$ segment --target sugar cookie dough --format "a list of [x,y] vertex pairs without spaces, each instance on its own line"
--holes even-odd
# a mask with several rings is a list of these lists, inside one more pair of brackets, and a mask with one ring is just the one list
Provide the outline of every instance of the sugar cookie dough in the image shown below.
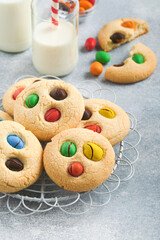
[[125,84],[137,82],[145,79],[149,77],[154,71],[156,67],[157,61],[156,55],[155,55],[153,51],[143,44],[139,43],[132,47],[132,48],[130,52],[130,57],[126,59],[123,63],[119,64],[115,64],[114,66],[108,67],[106,69],[105,75],[105,79],[116,83]]
[[37,82],[31,85],[22,92],[18,97],[14,105],[14,119],[18,122],[25,126],[28,130],[32,131],[39,140],[44,141],[49,141],[53,136],[66,129],[75,127],[79,124],[84,112],[84,102],[83,98],[76,88],[72,85],[58,80],[47,80]]
[[45,79],[35,78],[27,78],[22,80],[21,80],[12,85],[6,92],[3,97],[3,106],[5,110],[9,115],[13,116],[14,114],[13,109],[14,111],[14,104],[16,99],[21,92],[27,87],[34,82],[37,81],[41,80],[41,81]]
[[18,191],[28,187],[36,181],[39,177],[41,173],[42,169],[42,157],[43,151],[41,146],[38,140],[31,132],[26,130],[22,125],[13,121],[1,121],[0,124],[0,133],[1,131],[0,146],[0,192],[9,193]]
[[[65,189],[71,191],[78,192],[82,192],[91,190],[97,187],[107,180],[113,170],[115,162],[115,154],[113,149],[111,145],[107,139],[101,135],[85,129],[72,128],[64,131],[55,136],[50,143],[48,143],[44,151],[44,155],[43,160],[45,169],[48,175],[56,184]],[[70,152],[70,147],[74,144],[76,148],[72,152],[72,156],[64,154],[63,144],[65,144],[66,151]]]
[[81,122],[79,126],[80,127],[88,129],[98,133],[102,135],[108,139],[112,145],[113,146],[115,145],[124,139],[127,135],[130,129],[130,121],[128,116],[126,112],[117,105],[109,101],[100,99],[86,99],[85,102],[85,111]]
[[98,35],[98,40],[101,47],[104,51],[109,51],[120,46],[121,45],[127,42],[129,42],[143,34],[148,33],[149,29],[148,23],[140,19],[130,18],[120,18],[122,19],[115,20],[110,22],[103,26]]

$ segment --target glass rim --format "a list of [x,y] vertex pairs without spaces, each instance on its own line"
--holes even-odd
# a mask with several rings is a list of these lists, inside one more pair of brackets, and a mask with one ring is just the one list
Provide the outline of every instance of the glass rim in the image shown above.
[[[69,20],[76,16],[77,15],[79,15],[79,1],[77,0],[74,1],[77,3],[75,8],[74,11],[73,11],[69,14],[65,15],[67,16],[63,18],[64,17],[60,17],[60,19]],[[47,19],[43,18],[38,15],[36,11],[34,13],[34,7],[38,2],[37,0],[33,0],[31,4],[32,12],[32,16],[34,16],[40,20],[46,22],[51,22],[51,17]],[[65,12],[66,11],[61,10],[61,11]]]

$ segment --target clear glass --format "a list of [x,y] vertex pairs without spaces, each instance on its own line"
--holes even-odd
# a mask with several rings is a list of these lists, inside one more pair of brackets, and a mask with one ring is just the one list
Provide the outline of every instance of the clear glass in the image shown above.
[[80,11],[79,14],[80,22],[81,22],[89,16],[93,14],[96,10],[98,6],[99,0],[95,0],[95,3],[93,7],[84,11]]
[[68,74],[73,71],[77,64],[78,60],[78,28],[79,20],[78,16],[79,4],[78,0],[71,1],[75,4],[75,9],[70,13],[66,12],[68,11],[59,10],[59,25],[57,28],[51,21],[51,10],[52,0],[33,0],[32,6],[33,10],[33,31],[32,52],[32,56],[33,64],[36,69],[40,74],[47,75],[63,76]]
[[27,49],[31,46],[32,36],[31,12],[31,0],[0,0],[0,50],[8,52],[19,52],[23,51]]

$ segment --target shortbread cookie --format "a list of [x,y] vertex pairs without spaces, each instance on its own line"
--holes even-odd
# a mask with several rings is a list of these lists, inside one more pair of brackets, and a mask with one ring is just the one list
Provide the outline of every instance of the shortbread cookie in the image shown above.
[[14,115],[13,111],[14,107],[14,104],[17,97],[23,90],[31,84],[36,81],[43,80],[45,79],[35,78],[27,78],[22,80],[21,80],[16,83],[9,88],[6,92],[3,97],[3,106],[6,112],[12,116]]
[[8,114],[0,110],[0,121],[8,120],[13,121],[12,117]]
[[19,122],[36,135],[39,140],[45,141],[49,141],[53,136],[66,129],[70,128],[75,127],[79,124],[84,112],[84,103],[83,98],[76,88],[72,85],[58,80],[48,80],[35,83],[31,85],[27,88],[17,97],[16,102],[14,106],[14,117],[15,121]]
[[102,135],[108,139],[112,145],[113,146],[115,145],[124,139],[128,133],[130,129],[130,121],[128,116],[126,112],[123,110],[117,105],[109,101],[100,99],[89,99],[85,100],[85,111],[80,125],[79,126],[93,131],[98,133]]
[[78,192],[82,192],[91,190],[97,187],[107,180],[113,170],[115,162],[115,156],[114,151],[111,145],[107,139],[101,135],[88,130],[84,129],[73,128],[62,132],[55,136],[50,143],[48,143],[44,151],[44,155],[43,160],[45,169],[48,175],[56,184],[65,189],[71,191]]
[[1,134],[0,141],[0,170],[1,168],[0,175],[0,192],[9,193],[18,191],[28,187],[36,181],[39,177],[41,173],[42,169],[42,159],[43,151],[41,146],[38,140],[30,131],[26,131],[24,127],[18,123],[11,121],[0,121],[0,130]]
[[133,18],[123,18],[121,19],[115,20],[108,23],[101,29],[98,35],[99,44],[104,51],[109,51],[127,42],[129,42],[138,37],[148,32],[149,30],[149,28],[148,23],[142,20]]
[[140,81],[145,79],[149,77],[154,71],[156,67],[157,61],[156,54],[155,56],[154,52],[143,44],[139,43],[132,47],[130,54],[130,57],[120,64],[116,64],[113,66],[106,68],[105,77],[105,79],[114,82],[122,84],[132,83]]

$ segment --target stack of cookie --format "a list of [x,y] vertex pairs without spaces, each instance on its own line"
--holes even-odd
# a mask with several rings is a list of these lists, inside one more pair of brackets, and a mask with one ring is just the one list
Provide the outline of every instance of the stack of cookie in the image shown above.
[[[117,105],[108,101],[100,99],[90,99],[84,101],[82,96],[74,86],[59,80],[50,80],[33,78],[29,78],[18,82],[8,89],[3,98],[3,107],[7,113],[0,112],[0,128],[2,135],[0,142],[1,156],[0,192],[15,192],[23,189],[34,183],[39,177],[41,173],[43,165],[50,178],[58,185],[66,190],[82,192],[91,190],[97,187],[108,179],[113,170],[115,162],[115,154],[112,146],[118,143],[124,139],[128,133],[130,128],[130,121],[127,114]],[[52,141],[46,144],[44,152],[39,141]],[[14,116],[14,122],[10,116]]]

